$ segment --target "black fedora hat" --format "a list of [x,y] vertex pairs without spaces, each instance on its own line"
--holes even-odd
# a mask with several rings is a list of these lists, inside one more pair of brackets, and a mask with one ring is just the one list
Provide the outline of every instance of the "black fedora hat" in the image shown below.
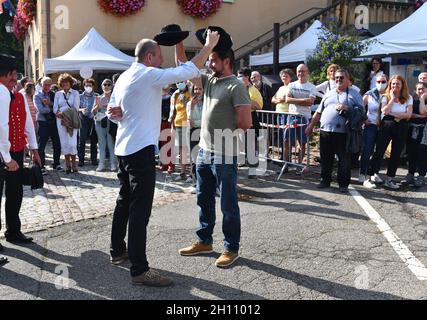
[[180,26],[176,24],[171,24],[162,28],[160,33],[154,36],[154,40],[160,45],[165,46],[173,46],[187,38],[189,35],[189,31],[182,31]]
[[44,182],[44,180],[40,166],[36,164],[35,164],[30,168],[23,168],[22,171],[22,184],[25,185],[31,186],[31,189],[39,189],[43,188]]
[[230,35],[222,28],[217,26],[210,26],[207,28],[203,28],[196,31],[196,36],[199,41],[204,45],[206,41],[207,34],[207,30],[215,31],[219,33],[220,37],[218,44],[214,47],[213,51],[227,51],[231,49],[233,45],[232,39]]
[[16,62],[16,58],[13,56],[4,54],[0,54],[0,68],[6,68],[11,69],[16,68],[17,64]]

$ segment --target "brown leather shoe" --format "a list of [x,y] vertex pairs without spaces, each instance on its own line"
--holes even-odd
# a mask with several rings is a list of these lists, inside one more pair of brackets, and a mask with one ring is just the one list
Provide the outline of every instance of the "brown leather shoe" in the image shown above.
[[215,265],[218,267],[227,267],[233,264],[238,258],[239,257],[237,252],[228,251],[224,251],[218,259],[216,260]]
[[133,276],[131,281],[133,285],[142,285],[156,287],[165,287],[170,286],[173,284],[173,280],[169,278],[162,276],[156,271],[152,269],[149,269],[148,271],[140,275],[134,277]]
[[205,244],[201,242],[197,242],[192,245],[188,247],[183,248],[179,250],[179,254],[183,256],[189,256],[201,254],[206,254],[211,253],[213,252],[213,248],[212,244]]

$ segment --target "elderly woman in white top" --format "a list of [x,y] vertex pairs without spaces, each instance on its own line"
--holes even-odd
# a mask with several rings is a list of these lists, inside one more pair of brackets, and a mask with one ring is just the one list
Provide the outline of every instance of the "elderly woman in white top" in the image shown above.
[[332,64],[328,66],[327,71],[327,76],[328,80],[316,86],[316,87],[318,91],[319,97],[323,98],[324,94],[336,88],[335,76],[335,72],[339,69],[340,69],[340,66],[336,64]]
[[382,98],[386,91],[387,87],[387,77],[384,73],[377,77],[376,84],[376,88],[368,91],[363,97],[364,104],[367,108],[367,119],[364,125],[363,134],[363,146],[360,161],[360,169],[358,181],[361,183],[365,182],[370,159],[374,152],[379,127],[381,120],[381,104]]
[[77,137],[78,129],[73,129],[71,136],[67,130],[67,128],[62,123],[62,113],[70,108],[75,108],[77,112],[79,110],[80,102],[79,92],[72,89],[73,79],[70,75],[65,73],[60,75],[58,83],[62,90],[58,91],[55,95],[53,111],[57,116],[57,124],[61,147],[61,153],[65,155],[66,169],[66,173],[77,172],[76,160],[77,148]]
[[109,79],[105,79],[102,83],[102,87],[103,93],[101,96],[96,98],[95,106],[92,111],[94,115],[96,133],[97,133],[99,147],[100,159],[98,167],[95,171],[103,171],[107,168],[105,167],[106,151],[107,146],[109,151],[110,157],[110,171],[117,171],[117,160],[114,154],[114,144],[113,137],[109,133],[110,122],[107,117],[106,113],[108,104],[110,100],[112,91],[112,81]]

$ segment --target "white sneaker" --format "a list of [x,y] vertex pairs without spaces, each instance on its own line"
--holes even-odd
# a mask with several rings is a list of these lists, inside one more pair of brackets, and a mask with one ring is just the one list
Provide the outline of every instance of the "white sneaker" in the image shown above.
[[110,171],[113,172],[117,172],[118,170],[117,166],[114,166],[114,165],[110,167]]
[[384,184],[385,187],[396,190],[397,189],[399,189],[399,187],[396,183],[392,181],[392,178],[388,177],[387,178]]
[[190,187],[189,190],[191,194],[196,194],[196,188],[194,187]]
[[99,165],[96,170],[98,172],[106,171],[105,170],[105,166],[101,165]]
[[372,189],[376,188],[376,184],[371,181],[368,179],[369,180],[365,180],[363,183],[363,186],[366,188]]
[[364,183],[366,179],[366,175],[362,174],[359,174],[358,181],[360,183]]
[[384,182],[382,178],[377,174],[374,174],[373,179],[374,182],[377,183],[382,183]]

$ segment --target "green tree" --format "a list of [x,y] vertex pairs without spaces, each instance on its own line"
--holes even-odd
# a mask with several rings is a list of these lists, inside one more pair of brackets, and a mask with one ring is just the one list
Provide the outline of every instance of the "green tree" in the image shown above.
[[328,23],[320,28],[318,34],[319,42],[316,48],[307,61],[311,74],[311,81],[314,83],[320,83],[327,80],[327,69],[330,64],[337,64],[341,67],[346,69],[351,73],[355,80],[355,85],[362,86],[363,75],[365,67],[364,63],[358,63],[352,59],[360,56],[373,42],[368,40],[361,43],[362,38],[359,31],[352,26],[341,26],[339,22],[335,19],[331,18]]
[[[19,72],[24,72],[24,61],[23,42],[17,40],[13,33],[8,33],[6,30],[6,24],[13,21],[13,17],[9,16],[9,11],[5,10],[0,16],[0,53],[10,54],[16,57],[19,69]],[[10,0],[16,9],[18,0]]]

